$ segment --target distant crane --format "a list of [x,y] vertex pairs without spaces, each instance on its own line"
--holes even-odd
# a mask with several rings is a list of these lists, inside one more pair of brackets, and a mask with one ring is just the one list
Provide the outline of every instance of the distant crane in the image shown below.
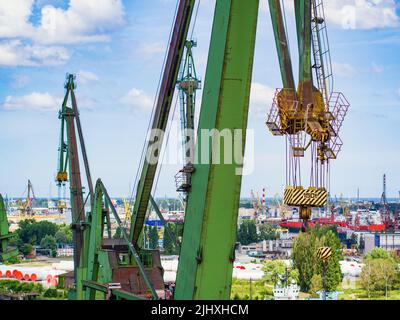
[[82,292],[81,287],[82,283],[80,279],[87,263],[87,257],[84,253],[86,252],[85,245],[89,245],[85,240],[84,234],[88,227],[89,216],[86,216],[85,209],[84,193],[82,183],[79,158],[78,145],[78,138],[80,146],[89,190],[90,202],[92,204],[94,193],[86,150],[75,93],[76,86],[75,81],[76,77],[71,74],[67,74],[64,87],[66,91],[59,115],[61,123],[60,138],[60,143],[58,151],[58,171],[56,177],[56,182],[58,186],[65,185],[69,180],[70,186],[70,195],[71,209],[74,252],[74,281],[75,281],[74,294],[79,294]]
[[259,209],[260,209],[258,200],[257,199],[254,193],[253,188],[250,193],[251,198],[251,202],[254,210],[254,215],[257,216]]
[[186,55],[183,64],[180,78],[177,82],[181,104],[180,112],[181,124],[182,138],[183,156],[184,166],[175,177],[177,190],[179,192],[183,195],[184,202],[186,201],[186,197],[191,187],[191,176],[194,171],[193,165],[194,161],[194,157],[195,135],[194,131],[195,127],[194,121],[196,98],[196,92],[201,89],[201,81],[198,79],[195,66],[192,49],[197,46],[196,42],[192,40],[185,41]]
[[131,208],[129,200],[128,202],[125,198],[121,199],[123,200],[125,216],[125,223],[129,222],[131,218]]
[[387,206],[388,204],[387,200],[386,187],[386,174],[384,174],[383,177],[383,189],[381,197],[381,203],[382,205]]
[[383,189],[381,197],[381,203],[382,207],[381,214],[383,221],[385,225],[385,229],[395,231],[398,227],[398,212],[394,213],[390,211],[389,204],[387,198],[387,185],[386,174],[384,174],[383,177]]
[[33,202],[33,199],[37,198],[35,196],[33,186],[30,180],[28,180],[27,188],[24,190],[27,190],[27,195],[25,201],[21,200],[19,202],[19,209],[21,213],[22,216],[31,216],[34,214],[32,206]]
[[274,199],[274,201],[276,205],[278,210],[279,210],[280,216],[283,219],[287,219],[289,215],[289,211],[287,207],[280,199],[279,194],[275,194]]

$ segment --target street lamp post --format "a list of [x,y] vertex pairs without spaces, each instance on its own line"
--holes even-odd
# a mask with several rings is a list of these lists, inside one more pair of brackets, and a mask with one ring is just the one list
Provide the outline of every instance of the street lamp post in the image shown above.
[[323,282],[323,292],[322,299],[325,300],[326,300],[326,274],[327,270],[328,262],[332,254],[332,249],[329,247],[320,247],[319,249],[318,247],[316,254],[318,259],[322,262],[323,270],[322,280]]

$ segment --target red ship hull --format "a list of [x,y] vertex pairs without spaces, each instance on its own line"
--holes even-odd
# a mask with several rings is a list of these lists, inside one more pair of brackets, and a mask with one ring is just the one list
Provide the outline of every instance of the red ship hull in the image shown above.
[[[367,231],[376,232],[385,231],[386,228],[384,224],[378,224],[364,225],[354,226],[350,225],[344,221],[334,222],[330,219],[324,218],[308,222],[309,227],[313,227],[317,224],[322,225],[335,225],[339,227],[346,228],[353,230],[362,231]],[[300,231],[302,226],[302,221],[291,220],[287,220],[280,223],[280,227],[289,229],[289,231],[294,233]]]

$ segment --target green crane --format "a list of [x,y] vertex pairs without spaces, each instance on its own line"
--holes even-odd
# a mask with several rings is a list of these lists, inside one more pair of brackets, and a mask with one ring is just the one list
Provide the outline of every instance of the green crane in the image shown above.
[[[87,251],[88,262],[86,276],[82,282],[85,299],[159,299],[164,293],[163,273],[158,250],[145,250],[140,247],[140,239],[149,202],[155,207],[155,202],[151,194],[163,137],[156,134],[151,136],[147,144],[146,153],[154,156],[155,162],[145,158],[137,187],[130,231],[124,229],[101,180],[97,181],[91,210],[90,233]],[[175,298],[180,299],[229,299],[240,190],[242,164],[194,164],[192,186],[188,192],[186,218],[181,249]],[[219,0],[216,5],[213,30],[206,77],[206,85],[204,93],[199,125],[199,133],[204,129],[228,130],[232,132],[236,129],[246,130],[259,1]],[[191,49],[187,36],[195,1],[180,0],[174,27],[151,128],[164,131],[166,128],[175,87],[178,82],[178,74],[185,48]],[[111,212],[122,231],[123,239],[113,239],[102,236],[107,224],[103,216],[106,211]],[[193,107],[190,103],[194,97],[192,90],[186,97],[191,97],[185,113],[187,123],[184,127],[193,128]],[[240,144],[243,156],[245,134],[241,136]],[[198,133],[197,145],[207,144]]]
[[181,77],[178,81],[178,87],[180,95],[181,105],[180,115],[181,119],[182,142],[183,152],[183,160],[184,166],[175,177],[177,191],[183,194],[183,200],[186,201],[186,197],[191,187],[191,175],[194,169],[193,165],[194,159],[195,136],[194,133],[195,126],[194,121],[196,98],[196,92],[201,89],[201,81],[198,79],[194,61],[192,48],[196,47],[196,42],[192,40],[188,40],[185,45],[186,49],[186,56],[183,64]]
[[16,235],[9,232],[9,226],[5,204],[2,196],[0,193],[0,262],[6,261],[16,257],[19,253],[17,248],[13,248],[9,246],[9,241]]
[[[82,281],[85,299],[101,299],[110,298],[139,299],[148,298],[157,299],[164,296],[163,271],[158,250],[146,250],[141,247],[141,239],[145,218],[149,205],[157,206],[151,194],[158,164],[158,159],[164,135],[160,133],[165,131],[170,113],[174,93],[185,47],[188,32],[195,3],[195,0],[180,0],[177,10],[173,31],[154,112],[151,128],[153,133],[147,142],[146,154],[151,157],[145,157],[140,174],[140,179],[136,188],[136,194],[129,233],[118,220],[115,209],[107,198],[107,192],[100,179],[96,184],[88,235],[88,247],[85,253],[88,258],[88,265],[85,279]],[[122,231],[123,239],[103,238],[103,231],[106,224],[104,217],[104,210],[112,213]]]
[[[74,249],[74,299],[158,299],[164,296],[163,272],[159,250],[146,250],[140,246],[147,210],[151,204],[161,219],[162,215],[151,195],[158,167],[160,152],[168,122],[175,90],[177,83],[181,91],[184,142],[189,151],[185,150],[184,187],[177,187],[186,194],[185,221],[176,282],[175,299],[230,299],[232,268],[235,257],[236,228],[242,178],[250,93],[259,7],[259,0],[216,0],[210,47],[196,141],[187,131],[194,129],[194,117],[196,92],[201,86],[197,77],[192,54],[193,41],[187,41],[196,0],[179,0],[164,70],[151,124],[152,133],[146,144],[144,160],[140,169],[129,231],[125,228],[101,179],[93,186],[75,94],[75,76],[68,74],[65,86],[66,92],[59,115],[61,124],[58,169],[56,181],[59,186],[70,183],[70,192]],[[274,134],[295,136],[301,131],[307,132],[318,145],[316,149],[319,165],[336,157],[341,145],[337,135],[348,107],[345,100],[338,94],[337,114],[327,111],[331,98],[331,91],[328,84],[331,74],[326,62],[330,62],[323,47],[324,20],[321,14],[322,0],[294,0],[299,57],[299,79],[297,89],[294,80],[289,48],[280,0],[269,0],[270,10],[284,89],[279,94],[273,121],[266,124]],[[0,195],[0,221],[1,259],[6,260],[15,256],[18,251],[9,248],[10,233],[3,199]],[[80,168],[78,142],[80,146],[89,190],[90,212],[85,212],[85,202]],[[112,239],[110,214],[121,230],[122,238]],[[295,145],[295,157],[301,157],[307,147]],[[309,206],[305,205],[301,213],[307,218]],[[288,192],[299,186],[294,175],[294,183]],[[325,182],[311,186],[322,189]],[[234,150],[227,149],[234,139]],[[292,101],[298,107],[294,114]],[[181,66],[183,78],[178,78]],[[311,178],[317,181],[321,176]]]
[[75,81],[76,77],[71,74],[67,74],[65,86],[66,91],[59,115],[61,123],[59,152],[58,157],[58,171],[56,177],[56,182],[58,186],[64,185],[69,179],[70,185],[70,195],[72,222],[71,226],[73,231],[74,257],[74,277],[75,287],[72,294],[75,298],[80,298],[82,290],[80,286],[82,277],[86,270],[87,260],[85,245],[85,234],[90,218],[90,213],[86,216],[85,209],[84,192],[82,183],[79,159],[78,140],[81,147],[81,151],[85,169],[89,191],[89,195],[92,199],[93,193],[93,188],[86,150],[79,114],[77,103],[74,91],[76,87]]
[[[229,299],[232,279],[232,267],[234,259],[234,251],[241,182],[241,165],[237,163],[215,163],[214,162],[194,164],[191,191],[188,196],[183,235],[176,284],[175,299]],[[244,150],[253,62],[259,4],[258,0],[221,0],[216,2],[213,26],[206,73],[197,138],[196,158],[202,159],[202,152],[215,151],[218,147],[222,158],[229,157],[225,152],[226,139],[219,144],[209,144],[209,140],[202,135],[202,130],[211,130],[215,129],[233,134],[235,130],[242,130],[240,145]]]

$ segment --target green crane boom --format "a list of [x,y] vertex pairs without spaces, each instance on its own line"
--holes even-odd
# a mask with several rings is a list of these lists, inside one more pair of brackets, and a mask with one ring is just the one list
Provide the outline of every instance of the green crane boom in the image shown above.
[[131,219],[130,239],[134,245],[138,248],[138,240],[143,228],[145,216],[149,205],[149,201],[158,164],[158,159],[163,140],[163,134],[166,128],[173,97],[184,50],[188,31],[195,2],[195,0],[181,0],[178,7],[176,19],[162,79],[151,128],[153,133],[148,142],[146,155],[152,155],[156,158],[154,162],[149,162],[147,157],[145,157],[137,189],[133,211],[133,215]]
[[[175,299],[229,299],[231,286],[238,209],[242,176],[238,171],[240,165],[234,163],[230,164],[201,163],[196,165],[192,178],[192,190],[188,196],[184,230],[176,283]],[[240,145],[244,150],[253,62],[257,21],[259,4],[258,0],[221,0],[216,2],[215,14],[199,123],[199,132],[197,138],[198,152],[207,152],[212,148],[202,147],[210,142],[201,135],[202,129],[228,130],[231,134],[236,129],[243,129]],[[224,152],[226,140],[220,145],[221,159],[230,156]],[[211,151],[217,151],[215,143]],[[202,159],[202,154],[195,158]]]
[[[79,268],[87,264],[87,259],[84,240],[85,236],[84,232],[86,225],[84,193],[82,183],[79,159],[78,143],[76,135],[76,131],[78,131],[79,142],[84,162],[88,185],[91,198],[93,194],[93,188],[82,131],[77,104],[74,91],[76,87],[74,75],[68,73],[65,87],[66,91],[62,106],[59,115],[61,123],[58,171],[56,181],[58,185],[66,183],[68,179],[68,175],[67,171],[69,172],[71,208],[74,251],[74,277],[77,287],[80,287],[79,274]],[[67,106],[70,98],[72,107]],[[81,292],[78,288],[77,292]]]

